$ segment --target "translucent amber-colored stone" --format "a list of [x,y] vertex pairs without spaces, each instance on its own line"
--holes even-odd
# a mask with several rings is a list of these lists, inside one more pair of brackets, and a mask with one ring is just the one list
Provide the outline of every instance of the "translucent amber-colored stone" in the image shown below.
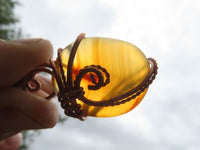
[[[109,99],[123,94],[132,89],[141,83],[149,73],[150,67],[147,59],[143,53],[135,46],[127,42],[122,41],[113,39],[105,38],[83,38],[77,50],[74,61],[73,68],[73,80],[80,69],[84,68],[86,66],[95,65],[99,65],[107,70],[110,75],[110,83],[103,87],[97,90],[89,90],[87,86],[92,84],[92,80],[90,76],[85,75],[85,76],[81,81],[81,85],[84,89],[86,98],[96,101],[100,101]],[[81,108],[85,115],[91,116],[102,117],[108,117],[120,115],[125,113],[131,110],[139,104],[143,98],[147,90],[146,90],[135,98],[128,102],[119,105],[102,107],[98,106],[91,106],[86,104],[79,100],[76,101],[81,104]],[[65,67],[65,74],[66,76],[68,60],[69,56],[73,43],[63,50],[61,54],[63,64]],[[53,79],[56,88],[58,91],[55,79]]]

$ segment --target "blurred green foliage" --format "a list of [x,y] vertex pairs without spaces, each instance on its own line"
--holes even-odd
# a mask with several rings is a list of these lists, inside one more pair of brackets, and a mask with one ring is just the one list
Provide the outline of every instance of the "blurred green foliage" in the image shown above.
[[22,33],[21,29],[16,27],[16,24],[19,20],[15,15],[14,11],[16,6],[20,4],[18,1],[14,0],[0,0],[0,38],[7,40],[12,40],[22,38]]

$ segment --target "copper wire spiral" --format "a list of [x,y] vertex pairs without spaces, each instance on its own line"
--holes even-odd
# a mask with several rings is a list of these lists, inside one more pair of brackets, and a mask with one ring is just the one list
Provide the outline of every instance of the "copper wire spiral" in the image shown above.
[[[44,64],[32,70],[24,79],[20,81],[20,86],[25,90],[30,92],[34,92],[40,89],[41,83],[33,77],[40,72],[45,72],[55,76],[56,81],[59,89],[59,91],[57,94],[59,102],[61,103],[61,107],[65,110],[65,114],[72,117],[78,118],[83,121],[87,114],[83,114],[81,109],[81,105],[77,103],[77,99],[83,102],[88,105],[97,106],[110,106],[119,105],[127,102],[141,94],[144,90],[148,88],[155,78],[157,74],[157,69],[158,69],[156,61],[152,58],[147,58],[150,66],[150,72],[146,77],[138,86],[119,96],[106,100],[98,101],[94,101],[89,99],[84,96],[85,93],[83,89],[80,84],[84,76],[89,73],[92,80],[93,85],[88,85],[88,90],[97,90],[107,85],[110,81],[110,75],[105,68],[98,65],[93,65],[87,66],[80,70],[79,71],[75,78],[74,84],[72,78],[72,68],[74,59],[79,45],[81,41],[85,36],[84,32],[78,36],[73,45],[69,58],[67,68],[67,73],[64,72],[63,65],[61,55],[62,49],[58,49],[58,65],[56,66],[54,59],[50,59],[50,64]],[[45,98],[47,99],[51,98],[55,96],[55,91]],[[35,86],[33,87],[30,85],[31,81]],[[97,80],[94,79],[94,76],[97,77]],[[67,74],[67,78],[66,78],[65,74]]]

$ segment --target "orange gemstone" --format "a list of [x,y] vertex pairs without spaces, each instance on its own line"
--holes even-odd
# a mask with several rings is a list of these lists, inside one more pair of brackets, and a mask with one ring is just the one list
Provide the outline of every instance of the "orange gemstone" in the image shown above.
[[[84,88],[85,94],[84,96],[89,99],[95,101],[104,101],[124,94],[137,86],[145,79],[148,74],[150,70],[150,66],[147,59],[140,49],[130,43],[114,39],[104,38],[100,38],[96,37],[94,38],[83,38],[77,50],[74,61],[73,66],[72,74],[73,82],[80,69],[82,69],[86,66],[95,65],[99,65],[107,70],[110,75],[110,82],[106,86],[101,88],[97,90],[89,90],[87,85],[93,85],[94,81],[98,83],[98,77],[93,73],[93,79],[89,73],[85,75],[81,81],[80,86]],[[81,109],[84,115],[88,116],[103,117],[110,117],[120,115],[125,113],[131,110],[137,106],[145,96],[147,89],[145,91],[135,98],[130,101],[123,104],[111,106],[94,106],[88,105],[77,99],[77,103],[81,104]],[[71,50],[73,43],[72,43],[63,50],[61,54],[63,64],[65,72],[65,76],[67,76],[67,69],[68,61]],[[57,83],[54,77],[52,78],[56,91],[58,91]],[[56,60],[56,64],[58,64],[58,60]]]

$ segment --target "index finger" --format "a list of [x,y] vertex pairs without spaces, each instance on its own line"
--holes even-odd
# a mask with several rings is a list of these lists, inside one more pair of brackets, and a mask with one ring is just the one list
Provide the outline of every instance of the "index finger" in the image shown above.
[[26,75],[30,70],[39,65],[45,63],[47,63],[52,56],[53,52],[53,49],[51,44],[48,40],[40,39],[27,39],[29,40],[9,41],[4,41],[0,40],[0,87],[8,86],[14,84]]

